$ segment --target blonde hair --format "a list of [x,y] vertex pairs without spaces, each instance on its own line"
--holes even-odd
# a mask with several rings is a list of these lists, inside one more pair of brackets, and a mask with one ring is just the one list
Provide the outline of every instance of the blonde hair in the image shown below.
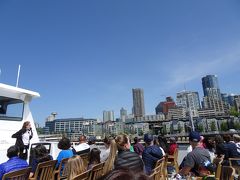
[[68,162],[67,162],[63,171],[63,176],[67,176],[67,180],[69,180],[74,179],[72,178],[86,171],[86,167],[84,167],[84,164],[82,158],[79,156],[74,156],[70,158],[69,158]]
[[111,140],[110,147],[110,152],[108,157],[106,161],[105,162],[103,169],[103,175],[107,174],[110,170],[111,171],[114,165],[115,157],[116,159],[117,150],[117,146],[115,140],[113,140],[115,139]]
[[127,135],[125,134],[122,134],[118,135],[115,139],[115,140],[118,150],[125,150],[125,148],[126,150],[125,145],[129,143],[129,139]]

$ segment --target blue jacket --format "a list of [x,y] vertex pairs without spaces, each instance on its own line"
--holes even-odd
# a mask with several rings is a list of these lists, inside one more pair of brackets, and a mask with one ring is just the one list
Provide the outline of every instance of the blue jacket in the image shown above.
[[145,170],[148,175],[151,174],[151,173],[154,168],[157,161],[163,157],[162,151],[161,150],[158,146],[154,145],[150,146],[149,146],[144,149],[142,156],[142,158],[144,162],[145,166]]
[[9,172],[10,172],[26,168],[28,167],[28,163],[24,160],[19,158],[20,157],[15,156],[17,157],[14,157],[10,158],[7,162],[0,164],[0,179],[2,179],[3,175]]

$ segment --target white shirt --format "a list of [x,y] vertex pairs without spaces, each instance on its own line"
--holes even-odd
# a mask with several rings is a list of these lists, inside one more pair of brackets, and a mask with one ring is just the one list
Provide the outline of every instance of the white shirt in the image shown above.
[[75,146],[74,148],[76,151],[77,152],[85,150],[90,148],[90,146],[86,143],[82,143],[80,144]]
[[28,145],[29,145],[30,138],[31,132],[32,131],[28,130],[22,135],[22,138],[23,144],[27,146]]

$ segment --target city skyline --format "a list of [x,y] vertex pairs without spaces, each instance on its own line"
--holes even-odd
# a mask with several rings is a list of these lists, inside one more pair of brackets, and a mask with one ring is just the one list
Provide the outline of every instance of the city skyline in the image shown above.
[[209,74],[218,75],[219,86],[222,93],[229,93],[240,94],[240,87],[238,80],[240,57],[240,38],[239,34],[240,28],[240,1],[210,1],[192,2],[191,0],[166,2],[154,1],[149,2],[143,1],[96,1],[88,2],[80,1],[72,2],[44,0],[40,2],[28,1],[21,2],[8,0],[0,2],[0,21],[1,25],[0,32],[0,82],[15,86],[18,66],[21,63],[21,70],[19,82],[19,87],[39,92],[41,96],[39,99],[34,99],[30,105],[35,121],[43,125],[46,118],[53,112],[58,112],[57,118],[72,118],[76,117],[93,118],[102,118],[103,110],[113,110],[115,117],[119,117],[121,106],[131,113],[133,107],[131,88],[144,88],[145,114],[155,114],[155,108],[160,101],[164,101],[167,96],[171,96],[176,100],[176,93],[185,89],[191,91],[198,92],[201,100],[203,96],[201,78]]

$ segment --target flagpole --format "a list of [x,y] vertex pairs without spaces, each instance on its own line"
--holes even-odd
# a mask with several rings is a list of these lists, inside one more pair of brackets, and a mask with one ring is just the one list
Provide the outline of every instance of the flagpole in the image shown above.
[[19,81],[19,79],[21,66],[20,63],[18,67],[18,71],[17,78],[16,87],[18,87]]

